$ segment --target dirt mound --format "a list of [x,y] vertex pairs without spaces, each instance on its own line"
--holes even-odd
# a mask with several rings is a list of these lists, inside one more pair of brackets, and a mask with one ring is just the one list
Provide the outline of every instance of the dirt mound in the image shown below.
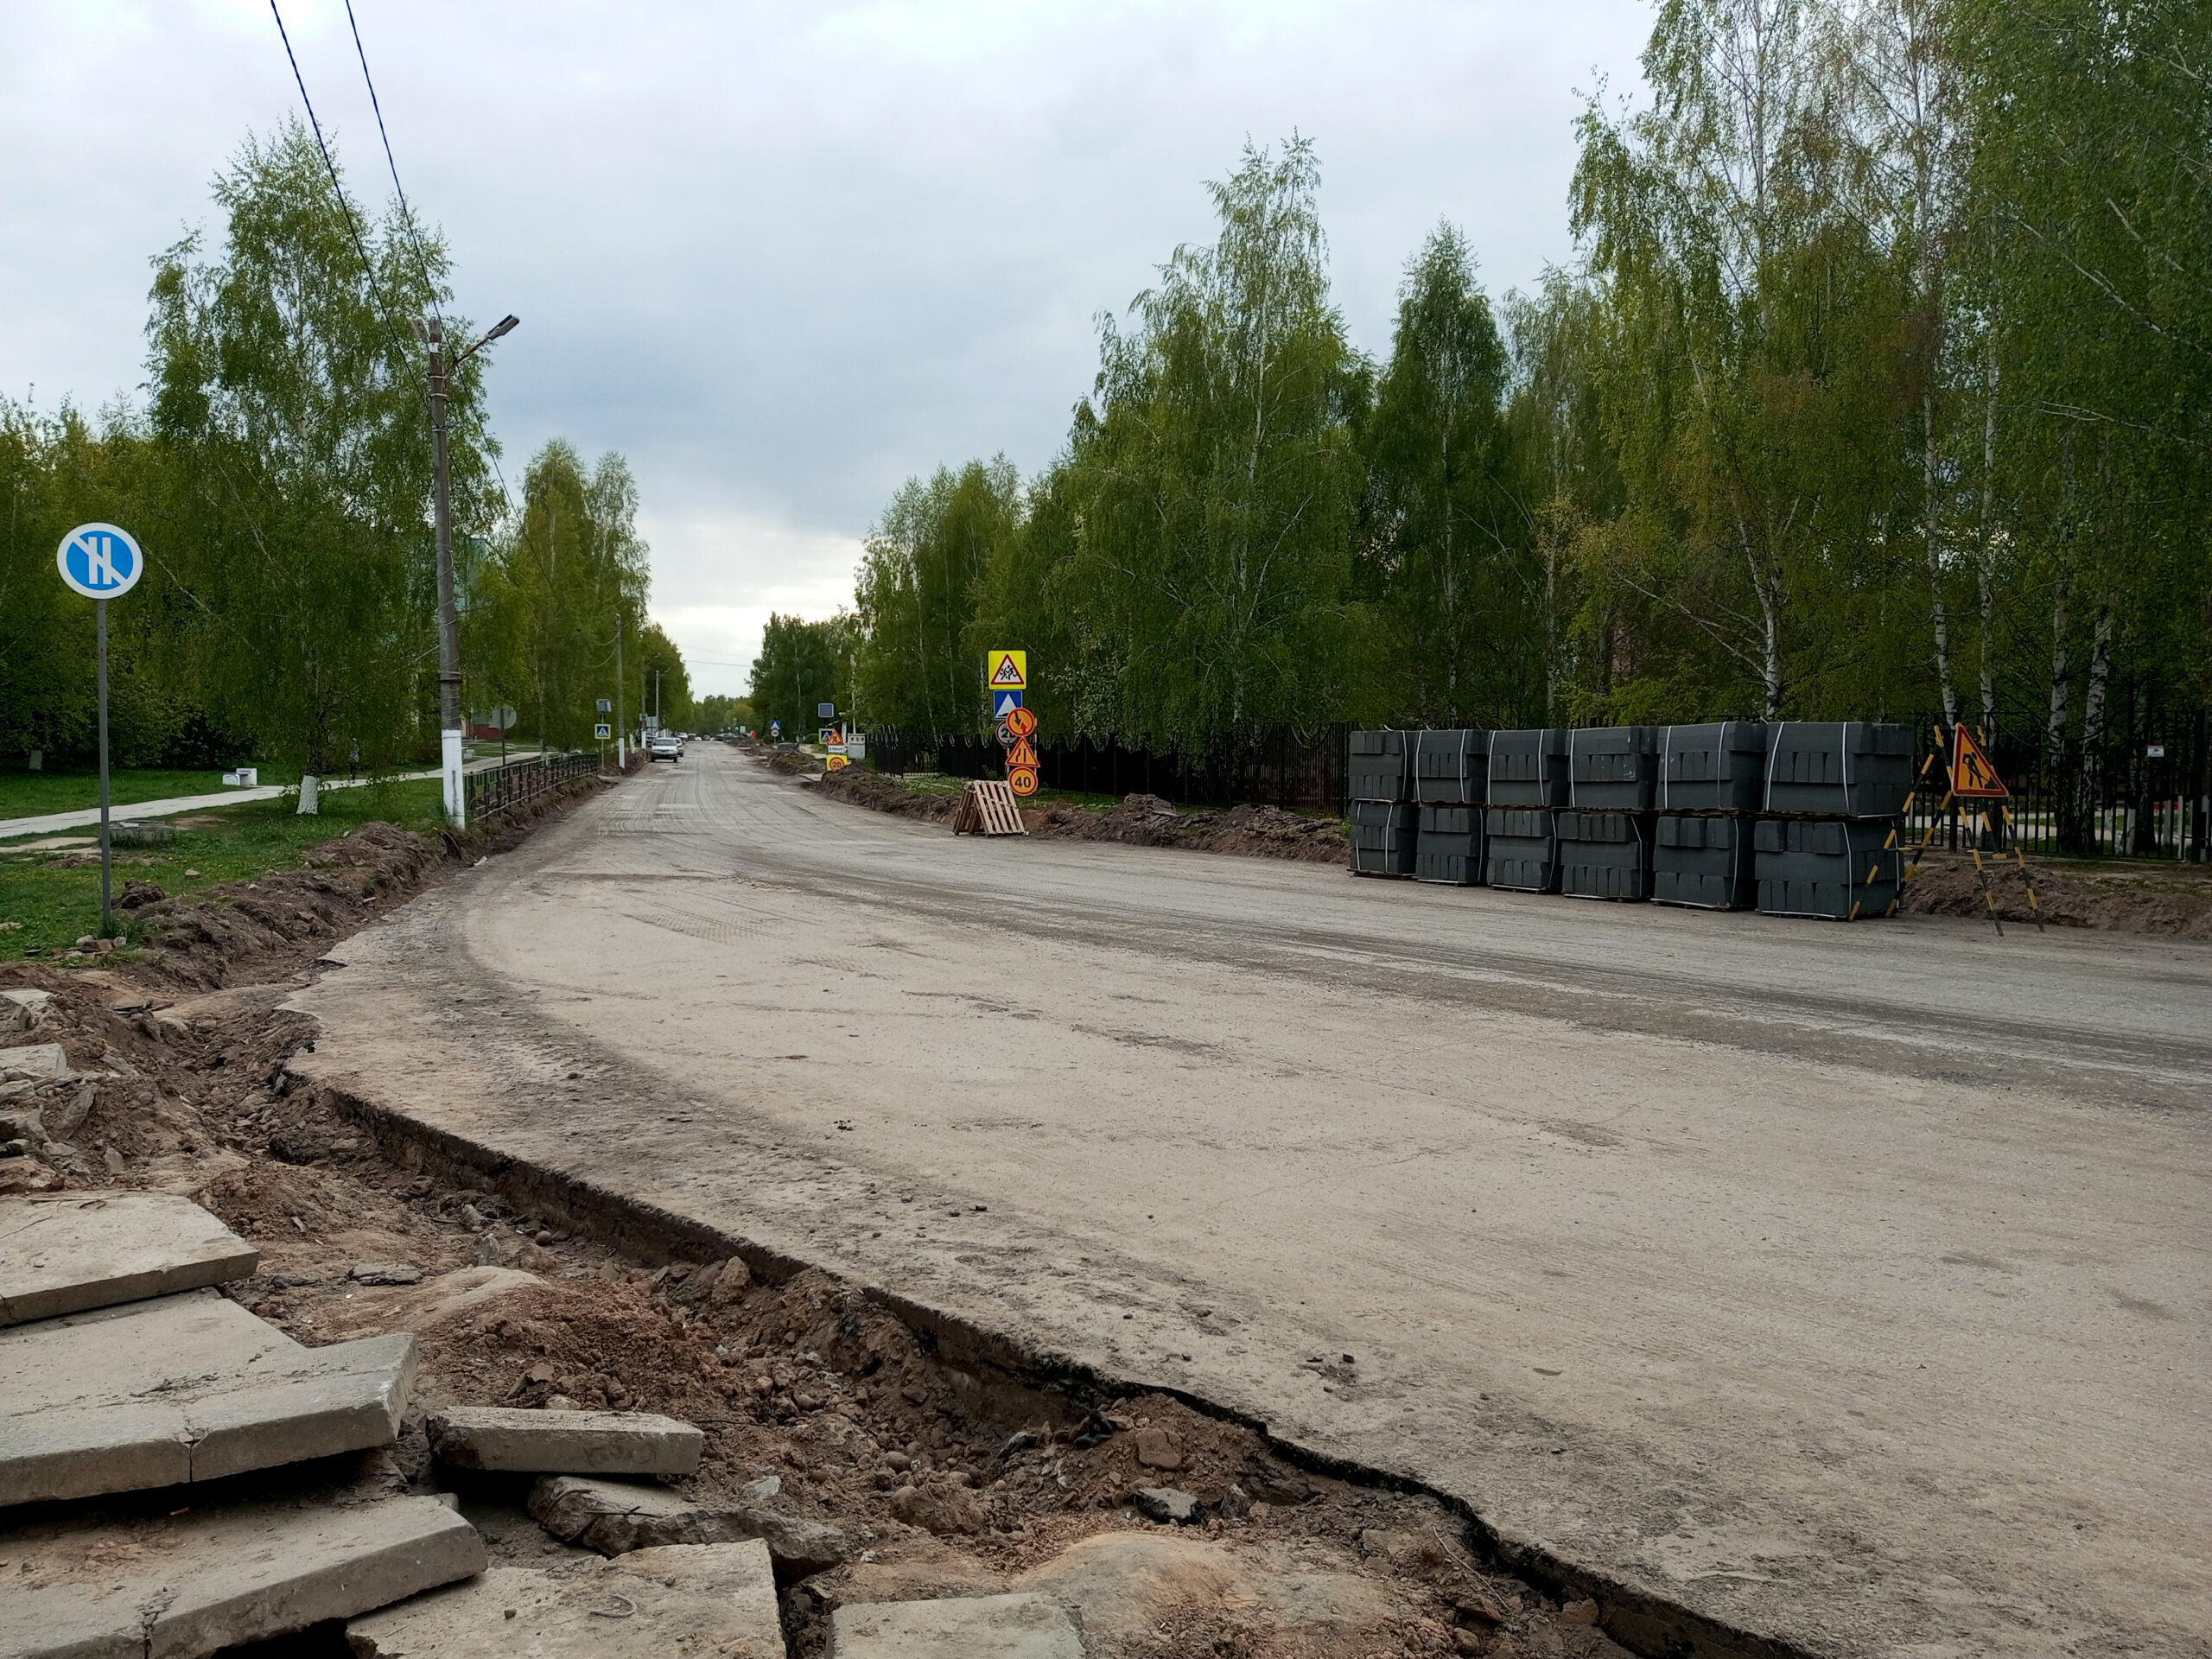
[[855,766],[824,773],[815,787],[817,794],[893,815],[925,822],[949,823],[958,807],[958,797],[924,795],[906,786],[896,779],[866,768]]
[[1155,795],[1137,792],[1103,813],[1059,802],[1024,813],[1032,834],[1305,861],[1338,862],[1347,857],[1347,844],[1341,824],[1333,819],[1304,817],[1271,806],[1243,804],[1224,810],[1180,809]]
[[[1157,795],[1136,792],[1105,811],[1061,799],[1021,809],[1025,827],[1034,836],[1116,842],[1314,862],[1343,862],[1349,855],[1344,828],[1336,819],[1306,817],[1268,806],[1244,804],[1222,810],[1179,808]],[[949,823],[957,810],[957,797],[920,793],[897,779],[858,766],[823,774],[814,786],[818,794],[878,811],[927,823]],[[798,770],[784,764],[793,757],[753,753],[778,772]]]
[[392,886],[413,883],[429,866],[440,850],[424,837],[379,820],[365,823],[346,835],[310,848],[302,857],[306,867],[314,869],[345,869],[368,873],[363,885],[364,896]]
[[[2212,941],[2212,880],[2185,867],[2118,865],[2075,868],[2031,861],[2037,900],[2046,925]],[[1989,909],[1971,857],[1937,855],[1924,862],[1899,907],[1905,913],[1982,918]],[[2031,925],[2035,916],[2020,868],[2015,863],[1989,865],[1990,886],[1999,919]]]

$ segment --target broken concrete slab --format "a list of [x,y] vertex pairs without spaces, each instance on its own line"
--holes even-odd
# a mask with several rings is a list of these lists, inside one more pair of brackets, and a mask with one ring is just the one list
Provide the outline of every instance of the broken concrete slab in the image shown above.
[[198,1659],[227,1647],[289,1633],[327,1619],[345,1618],[483,1571],[486,1560],[482,1541],[468,1523],[435,1498],[410,1497],[346,1509],[264,1504],[78,1529],[59,1528],[9,1540],[9,1593],[0,1599],[0,1654],[18,1659]]
[[428,1425],[429,1443],[435,1457],[454,1466],[477,1470],[586,1475],[685,1476],[696,1471],[703,1446],[702,1431],[690,1423],[649,1413],[456,1406],[432,1414]]
[[412,1335],[385,1336],[313,1349],[302,1346],[214,1292],[202,1290],[0,1330],[0,1505],[98,1495],[204,1480],[394,1442],[414,1374],[417,1351]]
[[50,1043],[0,1047],[0,1081],[29,1080],[44,1082],[73,1076],[63,1046]]
[[1131,1493],[1129,1501],[1133,1508],[1151,1519],[1175,1524],[1192,1523],[1203,1518],[1202,1506],[1192,1494],[1174,1488],[1148,1487],[1137,1489]]
[[496,1568],[469,1582],[437,1590],[351,1621],[346,1636],[357,1659],[647,1659],[678,1655],[714,1655],[718,1659],[782,1659],[785,1650],[769,1554],[765,1543],[754,1541],[648,1548],[567,1573]]
[[204,1208],[183,1198],[151,1191],[65,1194],[0,1200],[0,1326],[44,1319],[250,1277],[257,1268],[259,1252]]
[[978,1598],[851,1605],[837,1608],[831,1619],[830,1659],[1083,1659],[1083,1646],[1077,1628],[1064,1608],[1041,1596],[1024,1593]]
[[676,1544],[704,1544],[759,1539],[767,1543],[779,1581],[787,1583],[836,1566],[847,1556],[844,1534],[835,1526],[761,1507],[696,1502],[659,1486],[561,1475],[539,1479],[530,1492],[529,1512],[552,1536],[613,1556],[647,1548]]

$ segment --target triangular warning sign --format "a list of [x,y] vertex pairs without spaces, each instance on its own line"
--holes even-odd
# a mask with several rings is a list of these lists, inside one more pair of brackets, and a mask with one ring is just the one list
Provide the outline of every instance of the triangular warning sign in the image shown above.
[[1961,724],[1955,727],[1949,770],[1952,795],[1961,798],[2009,798],[2009,791],[1981,743]]
[[1006,763],[1009,769],[1025,767],[1034,768],[1039,765],[1035,748],[1027,737],[1018,740],[1008,753]]
[[1001,652],[988,682],[993,688],[1021,689],[1027,685],[1024,666],[1014,652]]

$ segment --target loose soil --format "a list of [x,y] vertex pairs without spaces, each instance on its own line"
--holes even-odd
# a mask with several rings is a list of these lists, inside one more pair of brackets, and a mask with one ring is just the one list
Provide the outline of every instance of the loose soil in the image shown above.
[[[1354,1656],[1618,1654],[1590,1601],[1562,1604],[1481,1558],[1474,1529],[1433,1497],[1302,1469],[1258,1433],[1166,1395],[1083,1387],[1039,1390],[957,1368],[881,1303],[818,1269],[768,1285],[737,1261],[648,1263],[554,1229],[501,1197],[390,1161],[318,1090],[295,1087],[285,1060],[315,1039],[314,1022],[276,1005],[312,980],[330,943],[478,855],[474,839],[442,844],[373,823],[309,851],[301,870],[143,907],[149,947],[101,965],[21,962],[0,965],[0,988],[49,992],[35,1014],[8,1009],[0,1044],[60,1043],[77,1078],[14,1086],[0,1103],[0,1192],[148,1187],[190,1195],[261,1248],[260,1271],[227,1294],[301,1341],[315,1344],[397,1329],[418,1333],[423,1359],[396,1465],[412,1491],[439,1489],[423,1432],[425,1412],[449,1402],[639,1408],[687,1418],[706,1430],[706,1454],[688,1494],[764,1501],[842,1528],[853,1553],[844,1565],[787,1588],[783,1603],[791,1653],[809,1659],[825,1652],[829,1614],[840,1603],[1039,1588],[1082,1603],[1090,1655],[1354,1659]],[[496,1561],[533,1565],[569,1553],[520,1516],[521,1485],[489,1482],[466,1495]],[[1147,1520],[1137,1494],[1164,1486],[1188,1494],[1199,1508],[1188,1525]],[[354,1269],[369,1262],[421,1270],[419,1283],[369,1285]]]
[[[2034,885],[2033,906],[2018,863],[1984,861],[1998,918],[2005,923],[2032,925],[2038,913],[2045,925],[2198,940],[2212,940],[2212,868],[2175,863],[2101,863],[2029,861]],[[1955,916],[1986,922],[1991,906],[1970,855],[1941,855],[1924,861],[1900,908],[1906,913]]]
[[[1242,804],[1222,810],[1178,807],[1156,795],[1135,792],[1105,810],[1061,799],[1021,809],[1025,827],[1032,836],[1319,862],[1345,862],[1349,846],[1341,823],[1333,818],[1307,817],[1265,805]],[[818,794],[902,817],[949,824],[959,804],[957,796],[925,794],[861,766],[822,772],[812,786]],[[755,749],[755,757],[781,773],[805,775],[820,765],[804,754],[764,753]]]

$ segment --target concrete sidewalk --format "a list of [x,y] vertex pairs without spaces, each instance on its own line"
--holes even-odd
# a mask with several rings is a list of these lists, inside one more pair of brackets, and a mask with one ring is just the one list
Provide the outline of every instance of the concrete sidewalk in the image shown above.
[[[117,821],[172,816],[279,798],[290,785],[262,785],[254,787],[226,789],[215,793],[111,806],[111,819]],[[98,807],[45,815],[0,820],[0,840],[98,826],[100,817]],[[517,755],[504,761],[498,757],[486,757],[468,762],[465,771],[474,774],[537,757]],[[366,786],[372,779],[324,779],[321,786],[324,791]],[[400,774],[384,781],[407,782],[435,779],[442,774],[435,769]]]

